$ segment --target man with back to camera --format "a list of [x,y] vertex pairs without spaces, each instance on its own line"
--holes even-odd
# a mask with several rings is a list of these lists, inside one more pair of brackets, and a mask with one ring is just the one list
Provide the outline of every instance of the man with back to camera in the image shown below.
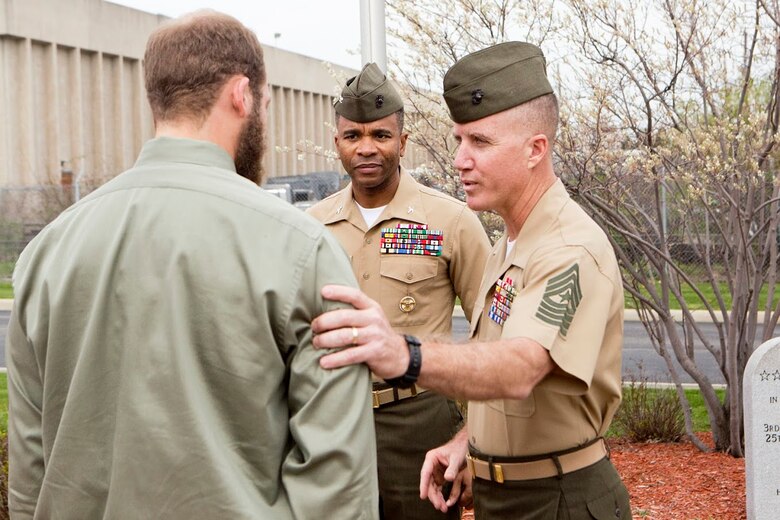
[[[479,220],[463,202],[419,184],[400,166],[408,136],[403,129],[404,110],[402,98],[376,64],[368,63],[358,75],[347,81],[335,106],[337,131],[335,142],[340,159],[352,182],[347,187],[311,208],[309,212],[327,226],[348,253],[362,290],[379,302],[395,331],[407,334],[427,333],[447,337],[451,334],[452,313],[456,295],[460,297],[466,317],[470,319],[484,264],[490,246]],[[460,427],[462,418],[454,402],[414,385],[404,389],[394,388],[379,379],[374,384],[372,393],[377,440],[381,518],[388,520],[435,520],[460,518],[456,507],[444,514],[419,499],[419,470],[427,451],[447,441]]]
[[210,519],[377,518],[375,443],[369,398],[369,372],[364,366],[326,373],[317,365],[320,354],[311,347],[311,319],[334,305],[322,301],[319,289],[328,282],[357,286],[346,256],[322,225],[257,187],[269,96],[262,51],[255,35],[234,18],[207,10],[164,24],[149,37],[144,60],[145,83],[154,118],[156,137],[145,144],[135,165],[67,210],[41,232],[22,253],[14,273],[15,300],[8,336],[10,482],[10,509],[13,518],[121,518]]
[[[546,75],[544,56],[539,48],[528,43],[508,42],[468,55],[451,67],[444,79],[444,97],[454,122],[453,134],[459,145],[455,161],[471,209],[496,211],[505,221],[506,234],[494,247],[487,263],[471,327],[471,342],[462,346],[410,341],[392,331],[379,306],[354,288],[324,287],[323,297],[351,303],[357,308],[326,313],[313,321],[316,348],[334,347],[353,343],[357,346],[321,359],[324,368],[367,362],[374,373],[396,384],[417,383],[445,395],[469,399],[468,425],[447,444],[428,453],[421,472],[420,493],[443,511],[457,504],[461,486],[472,484],[476,519],[632,518],[627,491],[610,460],[603,437],[620,402],[623,293],[618,263],[606,235],[569,196],[553,170],[552,149],[558,122],[558,103]],[[455,482],[448,497],[442,490],[445,482]]]

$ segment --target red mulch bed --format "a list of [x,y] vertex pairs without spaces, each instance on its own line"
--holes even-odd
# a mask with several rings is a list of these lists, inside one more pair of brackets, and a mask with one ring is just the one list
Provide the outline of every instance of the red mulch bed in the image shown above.
[[[688,441],[676,444],[666,443],[633,443],[610,440],[613,462],[629,490],[634,519],[651,520],[686,520],[690,519],[739,520],[746,518],[745,470],[744,458],[736,459],[724,453],[703,453]],[[711,433],[698,433],[699,437],[710,447],[714,446]]]
[[[746,518],[745,472],[744,459],[737,459],[723,453],[703,453],[688,441],[677,443],[633,443],[622,440],[610,439],[611,457],[630,493],[633,516],[634,520],[741,520]],[[711,433],[699,433],[700,437],[706,445],[713,447]],[[474,518],[470,512],[464,512],[463,520]]]

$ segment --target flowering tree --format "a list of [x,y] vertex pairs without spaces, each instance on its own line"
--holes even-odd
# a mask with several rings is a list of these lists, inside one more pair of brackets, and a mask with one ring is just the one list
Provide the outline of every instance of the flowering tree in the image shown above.
[[[737,1],[657,0],[648,3],[629,0],[565,0],[535,3],[501,1],[453,0],[434,2],[395,0],[391,1],[392,33],[399,44],[394,55],[401,84],[410,84],[408,95],[417,110],[411,137],[430,150],[433,160],[424,177],[460,196],[452,168],[453,144],[449,137],[450,124],[438,93],[443,73],[459,56],[507,39],[523,39],[539,44],[545,51],[561,104],[562,122],[556,146],[556,169],[573,195],[606,230],[623,269],[625,289],[633,301],[655,347],[666,362],[682,402],[689,434],[693,428],[678,366],[698,384],[706,404],[717,449],[742,457],[742,379],[745,365],[756,344],[771,337],[780,314],[777,302],[778,192],[775,163],[779,104],[780,17],[776,0]],[[712,382],[700,368],[700,356],[693,343],[702,343],[717,364],[728,386],[724,403],[718,398]],[[717,325],[717,341],[709,340],[701,325],[700,312]],[[705,450],[695,435],[689,437]]]
[[[571,189],[609,232],[624,269],[626,289],[636,302],[656,348],[666,360],[681,399],[685,399],[672,358],[697,383],[705,399],[717,448],[742,457],[742,379],[745,365],[757,342],[771,337],[780,311],[774,294],[777,278],[777,227],[778,195],[773,153],[778,133],[778,31],[761,2],[710,2],[662,0],[651,5],[609,1],[595,6],[579,1],[570,1],[575,29],[568,40],[590,66],[580,68],[577,75],[587,87],[588,99],[568,106],[569,122],[561,131],[560,162]],[[725,402],[720,402],[709,379],[698,366],[693,341],[701,342],[715,359],[728,385]],[[692,312],[698,306],[717,324],[718,341],[709,341]],[[681,328],[670,308],[680,308]],[[687,429],[691,431],[689,408],[685,402]],[[758,297],[764,287],[768,293],[764,302]],[[765,332],[757,338],[759,318]]]
[[[541,42],[556,29],[552,12],[555,0],[541,0],[534,2],[459,0],[392,0],[387,3],[390,22],[387,27],[391,37],[389,43],[390,74],[395,73],[395,77],[409,108],[405,125],[413,142],[425,148],[431,157],[430,163],[416,168],[414,172],[419,180],[461,199],[465,196],[453,165],[456,144],[450,134],[452,124],[441,96],[441,87],[444,74],[455,61],[465,55],[496,43],[513,39]],[[503,228],[500,218],[491,213],[484,213],[479,216],[493,241],[499,237]]]

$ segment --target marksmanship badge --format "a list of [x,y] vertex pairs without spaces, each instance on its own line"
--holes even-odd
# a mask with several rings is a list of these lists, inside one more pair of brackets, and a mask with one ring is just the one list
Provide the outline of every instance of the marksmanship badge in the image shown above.
[[442,255],[443,234],[443,230],[429,230],[427,224],[399,224],[393,228],[381,228],[381,234],[380,253],[391,254],[404,254],[438,256]]
[[512,302],[517,294],[517,290],[514,286],[512,278],[506,277],[497,281],[495,286],[493,300],[488,315],[493,321],[502,326],[508,317],[510,312]]
[[582,297],[581,289],[579,283],[579,268],[577,263],[555,277],[549,279],[543,296],[536,313],[536,317],[546,323],[558,327],[561,336],[565,338],[574,315]]

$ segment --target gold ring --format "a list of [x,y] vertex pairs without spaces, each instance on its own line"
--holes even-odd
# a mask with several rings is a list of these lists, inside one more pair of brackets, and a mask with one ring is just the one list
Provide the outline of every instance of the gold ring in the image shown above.
[[352,343],[355,344],[357,343],[358,337],[358,330],[357,328],[353,326],[351,329],[352,331]]

